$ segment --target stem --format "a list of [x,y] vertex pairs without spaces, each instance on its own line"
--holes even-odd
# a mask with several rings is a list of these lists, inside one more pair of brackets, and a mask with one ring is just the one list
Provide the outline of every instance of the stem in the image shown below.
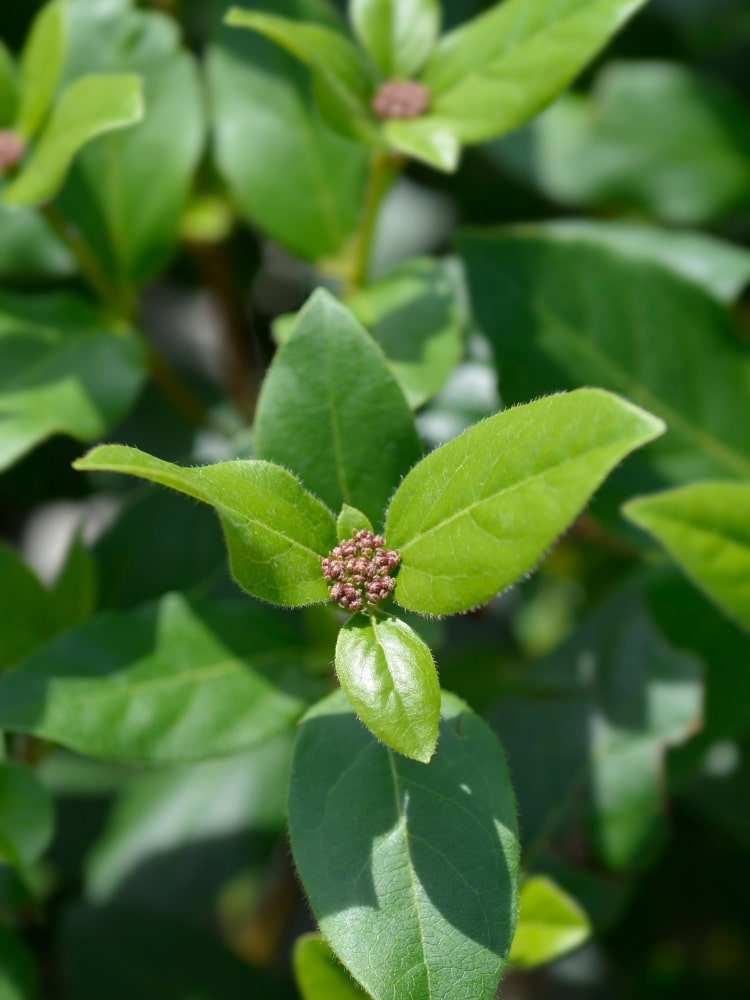
[[149,352],[149,369],[156,385],[162,393],[188,421],[197,427],[202,428],[210,426],[209,415],[203,403],[179,377],[156,350],[148,343],[147,348]]
[[404,166],[405,159],[383,150],[375,150],[371,156],[369,181],[367,187],[359,227],[355,236],[351,256],[352,261],[350,284],[355,289],[361,289],[367,285],[374,239],[381,206],[384,198],[393,183]]

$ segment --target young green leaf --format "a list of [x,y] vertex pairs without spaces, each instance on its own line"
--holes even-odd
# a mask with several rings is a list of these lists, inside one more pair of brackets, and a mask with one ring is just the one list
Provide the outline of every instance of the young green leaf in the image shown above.
[[430,115],[410,120],[390,120],[385,123],[384,134],[388,142],[393,148],[407,156],[426,163],[436,169],[446,172],[454,172],[458,166],[461,150],[461,143],[455,128],[449,123]]
[[238,584],[250,594],[268,602],[288,606],[299,606],[328,600],[327,588],[321,572],[320,559],[337,543],[335,521],[329,510],[318,500],[305,490],[291,473],[269,462],[237,460],[194,468],[182,468],[127,446],[105,445],[96,448],[75,463],[76,469],[111,471],[136,476],[176,490],[214,507],[219,515],[228,548],[232,572]]
[[303,1000],[367,1000],[368,996],[358,985],[336,959],[325,941],[319,934],[309,933],[299,937],[295,943],[293,955],[295,978]]
[[357,614],[340,630],[336,648],[336,673],[342,688],[358,716],[372,732],[388,746],[413,759],[427,763],[436,750],[440,712],[440,686],[430,650],[413,629],[399,618]]
[[750,352],[741,341],[729,311],[695,284],[649,260],[636,259],[632,253],[606,247],[585,233],[538,226],[488,234],[466,234],[461,241],[473,307],[479,324],[492,342],[498,364],[502,397],[509,402],[521,401],[539,393],[592,384],[620,393],[663,419],[669,428],[664,438],[650,450],[646,459],[667,481],[677,483],[698,478],[750,478],[750,423],[747,419],[747,400],[750,394]]
[[359,510],[347,504],[344,504],[337,520],[337,531],[338,541],[342,541],[352,537],[353,532],[363,530],[373,531],[373,527],[368,518]]
[[142,344],[132,331],[114,326],[111,320],[105,320],[81,299],[69,294],[38,294],[34,296],[12,296],[0,295],[0,469],[6,468],[37,444],[56,433],[65,433],[85,442],[99,437],[130,408],[143,382],[147,362]]
[[375,525],[379,523],[394,486],[422,454],[411,411],[379,348],[345,308],[324,290],[318,290],[300,314],[290,337],[278,351],[263,385],[259,399],[255,433],[256,455],[288,467],[300,476],[304,484],[335,511],[345,503],[359,508]]
[[591,925],[585,913],[574,900],[549,878],[542,876],[534,876],[521,883],[518,923],[509,958],[509,964],[519,968],[530,968],[547,963],[580,946],[591,935]]
[[54,817],[51,802],[46,791],[32,772],[16,764],[0,761],[0,860],[15,865],[29,865],[40,857],[52,837]]
[[67,40],[65,3],[61,0],[54,0],[41,9],[35,19],[21,55],[19,79],[19,101],[15,129],[25,140],[35,135],[46,117],[58,84],[62,70],[66,51]]
[[320,928],[336,954],[374,1000],[401,1000],[405,997],[450,1000],[463,994],[481,1000],[494,998],[513,935],[517,905],[518,850],[513,794],[502,750],[484,723],[453,695],[444,695],[438,750],[428,767],[399,756],[380,744],[358,723],[342,691],[335,692],[310,711],[299,728],[292,768],[289,809],[293,854]]
[[703,482],[633,500],[624,506],[623,511],[630,520],[655,536],[695,583],[702,589],[735,621],[750,630],[750,483]]
[[101,134],[131,125],[139,121],[144,116],[140,80],[137,76],[117,75],[90,75],[82,78],[69,85],[60,97],[30,157],[19,174],[3,192],[3,198],[8,204],[31,205],[43,203],[51,199],[62,185],[74,157],[83,146]]
[[470,22],[443,36],[424,70],[423,81],[434,95],[429,116],[452,130],[462,142],[479,142],[517,128],[553,99],[598,52],[618,30],[647,0],[573,0],[564,4],[551,4],[546,0],[506,0]]
[[0,129],[7,129],[15,118],[18,98],[17,87],[16,69],[13,57],[4,43],[0,39]]
[[282,47],[312,71],[318,105],[323,117],[335,130],[348,137],[376,145],[380,143],[374,117],[368,106],[373,87],[371,77],[356,48],[344,34],[316,23],[298,21],[261,12],[244,10],[235,7],[230,9],[225,20],[228,25],[245,28],[258,32]]
[[408,474],[395,493],[387,513],[385,532],[387,544],[402,553],[394,596],[406,609],[429,614],[446,614],[467,610],[485,601],[535,567],[551,544],[580,512],[607,475],[627,454],[664,433],[663,422],[620,398],[598,389],[583,389],[573,393],[553,395],[506,411],[479,423],[428,455]]
[[0,678],[0,729],[35,734],[96,758],[153,764],[210,757],[256,745],[291,727],[321,687],[303,668],[305,653],[296,637],[291,638],[269,609],[242,604],[194,606],[179,594],[166,595],[157,605],[125,613],[103,615],[61,636]]
[[355,33],[380,73],[387,79],[403,79],[412,77],[419,71],[433,49],[440,29],[441,9],[438,0],[351,0],[349,11]]

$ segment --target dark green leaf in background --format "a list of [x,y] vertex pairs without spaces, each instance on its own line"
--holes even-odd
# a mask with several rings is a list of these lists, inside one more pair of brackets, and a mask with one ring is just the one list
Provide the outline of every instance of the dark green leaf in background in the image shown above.
[[127,613],[103,615],[60,637],[0,678],[0,729],[33,733],[97,758],[152,763],[201,759],[257,745],[292,726],[320,688],[305,668],[309,655],[270,610],[246,604],[196,605],[173,593],[162,598],[159,604]]
[[575,901],[547,876],[531,876],[521,884],[518,922],[508,962],[514,967],[528,968],[547,963],[580,946],[591,935],[591,926],[585,913]]
[[[259,34],[224,27],[208,50],[207,69],[214,116],[217,163],[244,217],[282,245],[307,259],[316,260],[336,253],[356,226],[366,181],[367,151],[333,133],[321,120],[314,106],[308,74],[297,61]],[[267,8],[289,17],[313,15],[309,5],[300,0],[271,0]]]
[[293,957],[296,981],[302,996],[302,1000],[365,1000],[368,996],[358,985],[336,959],[324,939],[318,934],[310,933],[296,939]]
[[479,324],[493,344],[499,368],[501,393],[508,402],[522,401],[534,395],[590,383],[620,393],[665,420],[669,431],[645,458],[668,481],[681,482],[696,478],[750,477],[750,422],[747,418],[747,400],[750,395],[750,349],[742,343],[729,311],[698,286],[648,259],[635,259],[632,253],[608,248],[586,232],[554,227],[534,226],[486,234],[467,234],[461,239],[472,301]]
[[74,464],[77,469],[119,472],[159,483],[213,506],[219,515],[228,548],[233,576],[244,590],[265,601],[288,606],[299,606],[328,600],[328,591],[319,561],[337,543],[335,522],[331,513],[320,501],[305,490],[291,473],[269,462],[238,460],[200,467],[184,468],[146,454],[134,448],[116,445],[106,445],[96,448]]
[[33,959],[30,953],[22,943],[19,938],[4,927],[0,926],[0,999],[5,1000],[31,1000],[36,994],[36,976]]
[[623,510],[629,519],[655,536],[697,585],[702,589],[734,620],[750,629],[750,484],[725,482],[702,482],[631,501]]
[[300,476],[305,486],[336,511],[345,503],[362,510],[376,526],[382,523],[383,512],[395,485],[421,455],[421,447],[407,402],[378,347],[344,307],[324,290],[316,292],[297,320],[291,336],[278,351],[260,392],[255,437],[257,456],[282,464]]
[[6,467],[45,438],[57,433],[65,433],[84,441],[100,437],[131,405],[143,381],[145,365],[144,350],[132,332],[106,321],[80,299],[68,294],[49,293],[27,298],[8,294],[0,295],[0,469]]
[[388,79],[400,79],[409,78],[419,71],[432,50],[440,29],[441,10],[439,0],[352,0],[350,7],[350,17],[358,38],[382,76]]
[[358,716],[372,732],[388,746],[411,758],[427,763],[435,752],[440,712],[440,688],[434,663],[429,648],[409,625],[397,618],[357,614],[340,630],[336,648],[336,673],[342,688]]
[[388,545],[401,551],[401,564],[394,593],[397,602],[409,610],[431,614],[450,614],[481,604],[535,567],[551,544],[583,508],[610,470],[630,452],[664,433],[659,419],[602,390],[582,390],[541,399],[503,412],[476,425],[425,457],[404,479],[389,505],[385,532]]
[[65,278],[75,274],[76,265],[70,252],[53,233],[48,223],[36,210],[3,204],[0,197],[0,281],[21,282],[32,280]]
[[293,853],[320,928],[340,959],[375,1000],[403,1000],[404,996],[433,1000],[453,1000],[462,992],[482,1000],[493,999],[512,939],[516,914],[518,853],[513,795],[502,751],[484,723],[453,696],[444,694],[438,751],[428,767],[396,755],[378,743],[354,716],[343,693],[336,692],[317,705],[301,723],[293,763],[289,808]]
[[17,865],[29,865],[38,859],[44,851],[52,836],[54,819],[51,802],[46,792],[32,772],[16,764],[0,760],[0,861]]

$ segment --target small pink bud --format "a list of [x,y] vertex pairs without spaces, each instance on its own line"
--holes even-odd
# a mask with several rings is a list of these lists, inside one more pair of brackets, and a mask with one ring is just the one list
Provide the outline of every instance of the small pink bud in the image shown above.
[[395,80],[384,83],[375,94],[371,103],[372,109],[378,117],[388,119],[408,119],[418,117],[428,110],[430,103],[430,94],[427,88],[417,81],[407,80]]
[[22,157],[25,151],[25,143],[23,139],[11,130],[0,130],[0,173],[3,173],[15,165]]

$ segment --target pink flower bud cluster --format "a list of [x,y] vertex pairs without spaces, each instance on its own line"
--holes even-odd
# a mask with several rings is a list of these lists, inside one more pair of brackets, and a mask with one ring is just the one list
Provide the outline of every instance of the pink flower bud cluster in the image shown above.
[[375,94],[371,102],[373,110],[378,117],[385,119],[410,119],[418,117],[428,110],[430,103],[430,92],[426,87],[417,81],[409,80],[395,80],[385,82]]
[[386,549],[383,537],[368,530],[353,530],[353,538],[343,541],[332,549],[328,556],[321,560],[322,573],[329,585],[331,599],[335,601],[344,609],[352,613],[362,610],[366,603],[376,604],[392,593],[396,582],[389,574],[400,564],[400,552]]

